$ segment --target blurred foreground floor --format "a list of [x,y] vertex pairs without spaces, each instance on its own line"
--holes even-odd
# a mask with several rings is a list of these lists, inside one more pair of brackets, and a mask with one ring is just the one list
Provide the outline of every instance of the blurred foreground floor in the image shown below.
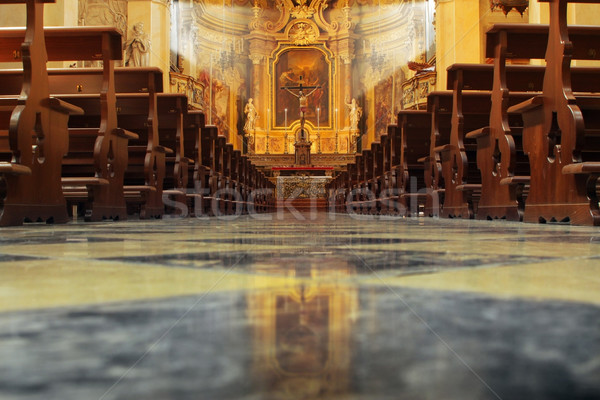
[[386,399],[600,399],[600,230],[593,228],[459,220],[357,218],[321,213],[300,219],[288,213],[229,219],[172,219],[56,226],[30,225],[20,228],[2,228],[0,246],[0,399]]

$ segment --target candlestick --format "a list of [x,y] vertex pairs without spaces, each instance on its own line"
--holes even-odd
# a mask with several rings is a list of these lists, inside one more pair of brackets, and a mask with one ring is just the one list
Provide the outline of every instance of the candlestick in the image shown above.
[[267,111],[268,117],[267,115],[266,138],[266,149],[265,154],[269,154],[269,133],[270,115],[270,109],[269,107]]
[[338,151],[338,130],[339,126],[338,115],[338,108],[336,108],[335,111],[335,152],[337,155]]
[[287,114],[288,110],[289,109],[285,108],[284,113],[285,117],[284,128],[284,154],[288,154],[287,139]]
[[321,146],[320,127],[320,108],[318,108],[316,109],[317,113],[317,150],[320,155],[321,153]]

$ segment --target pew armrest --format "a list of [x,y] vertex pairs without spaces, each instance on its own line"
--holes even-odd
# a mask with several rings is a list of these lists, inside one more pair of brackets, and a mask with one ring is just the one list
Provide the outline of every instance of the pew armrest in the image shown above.
[[63,186],[89,186],[87,185],[96,186],[104,186],[109,184],[108,180],[104,178],[94,177],[64,177],[60,179]]
[[475,139],[483,137],[488,136],[490,135],[491,131],[490,127],[484,127],[470,132],[465,135],[466,140],[467,139]]
[[482,185],[480,184],[462,184],[464,185],[460,185],[456,186],[456,190],[461,191],[474,191],[481,190]]
[[154,146],[154,147],[157,152],[167,154],[171,154],[175,152],[171,149],[161,145],[159,145]]
[[429,156],[424,156],[426,157],[422,157],[418,159],[417,160],[418,163],[422,163],[426,162],[429,158]]
[[508,113],[512,113],[521,114],[532,110],[542,106],[543,104],[543,96],[539,95],[531,98],[523,102],[517,104],[508,108]]
[[139,135],[136,134],[127,130],[120,128],[116,128],[113,132],[114,135],[131,140],[139,139]]
[[129,195],[141,192],[155,192],[157,191],[156,187],[148,185],[128,185],[124,186],[124,191],[126,195]]
[[508,186],[511,185],[516,185],[521,184],[526,185],[530,184],[530,176],[514,176],[510,177],[504,178],[500,180],[500,185]]
[[13,163],[7,162],[0,162],[0,174],[15,175],[31,175],[32,172],[30,168],[24,165],[20,164]]
[[589,174],[600,173],[600,162],[583,162],[579,163],[574,163],[564,166],[561,172],[566,175],[569,174]]
[[83,115],[85,111],[81,108],[54,97],[50,97],[48,100],[48,106],[52,109],[59,112],[71,115]]
[[452,147],[454,147],[450,144],[446,144],[444,145],[438,146],[434,148],[434,152],[439,153],[452,150]]

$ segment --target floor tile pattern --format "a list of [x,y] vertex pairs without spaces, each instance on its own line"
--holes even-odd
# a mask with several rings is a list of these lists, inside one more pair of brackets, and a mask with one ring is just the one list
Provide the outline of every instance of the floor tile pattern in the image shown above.
[[596,228],[492,222],[427,219],[357,219],[346,216],[321,214],[300,220],[289,214],[275,214],[260,218],[246,216],[226,221],[214,218],[57,225],[37,225],[2,229],[0,256],[0,399],[319,399],[600,399],[600,232]]

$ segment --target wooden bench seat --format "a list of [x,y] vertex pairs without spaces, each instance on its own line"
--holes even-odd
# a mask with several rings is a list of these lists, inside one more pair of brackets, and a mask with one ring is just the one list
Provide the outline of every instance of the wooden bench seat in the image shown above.
[[[4,153],[3,160],[10,153],[10,161],[3,161],[0,169],[5,182],[0,220],[0,225],[19,225],[26,221],[39,221],[63,223],[68,221],[66,202],[62,190],[61,180],[62,158],[68,151],[68,137],[67,124],[70,114],[84,112],[79,108],[50,97],[46,67],[47,55],[43,24],[44,2],[39,0],[11,1],[11,3],[26,3],[27,27],[24,29],[0,29],[0,62],[12,62],[22,57],[25,78],[21,87],[13,101],[5,96],[0,107],[0,113],[6,114],[0,119],[6,121],[9,114],[9,124],[0,127],[0,134],[9,138],[1,140],[0,152]],[[30,41],[24,42],[25,32]]]
[[441,153],[435,149],[450,143],[450,136],[452,125],[452,111],[453,95],[451,91],[434,91],[428,95],[427,102],[427,111],[431,117],[431,125],[429,154],[418,159],[418,161],[423,163],[425,188],[429,195],[426,200],[424,211],[425,216],[439,216],[444,199],[444,178],[442,172]]
[[[585,87],[578,90],[574,85],[575,69],[570,68],[571,60],[596,60],[600,52],[600,27],[584,26],[567,26],[567,4],[579,1],[553,0],[549,3],[550,13],[550,22],[544,56],[546,63],[542,95],[508,110],[521,113],[524,122],[523,135],[523,148],[528,155],[531,167],[530,184],[523,219],[527,222],[565,222],[584,225],[600,225],[600,217],[596,184],[600,175],[594,171],[595,163],[600,162],[600,155],[594,135],[598,128],[596,115],[600,99],[595,95],[599,91],[596,84],[600,70],[589,70],[588,80]],[[582,96],[579,91],[591,93]],[[598,1],[584,1],[588,3],[598,3]],[[583,163],[581,167],[571,166]]]
[[425,207],[425,203],[428,195],[425,187],[423,158],[430,152],[431,128],[432,118],[429,112],[422,110],[405,110],[398,113],[398,127],[395,131],[395,137],[390,140],[398,142],[391,147],[398,153],[398,157],[392,159],[393,164],[391,168],[397,190],[400,207],[404,211],[403,215],[410,216],[418,216],[420,209]]

